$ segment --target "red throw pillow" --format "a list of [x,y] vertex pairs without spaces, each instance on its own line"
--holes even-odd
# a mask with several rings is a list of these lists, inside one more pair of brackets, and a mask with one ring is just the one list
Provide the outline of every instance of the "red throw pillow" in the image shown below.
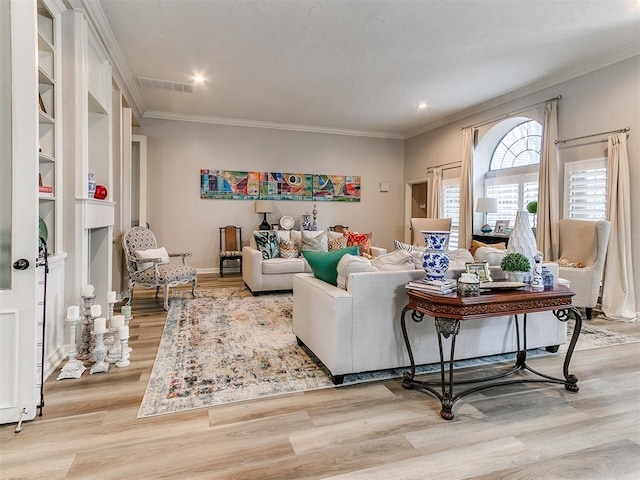
[[371,253],[371,248],[370,240],[372,237],[372,232],[366,233],[361,233],[349,231],[346,232],[347,240],[347,247],[354,246],[358,245],[360,256],[365,254],[370,255]]

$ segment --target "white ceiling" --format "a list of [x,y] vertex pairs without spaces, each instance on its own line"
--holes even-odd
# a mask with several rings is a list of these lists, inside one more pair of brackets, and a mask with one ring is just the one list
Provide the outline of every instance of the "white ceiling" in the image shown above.
[[[324,131],[340,130],[346,132],[404,138],[444,123],[469,109],[479,110],[640,53],[640,2],[636,0],[116,0],[77,0],[92,16],[130,92],[134,110],[143,117],[188,118],[214,122]],[[194,72],[204,74],[206,82],[187,93],[140,87],[138,76],[191,84]],[[428,104],[426,111],[415,108],[420,101]]]

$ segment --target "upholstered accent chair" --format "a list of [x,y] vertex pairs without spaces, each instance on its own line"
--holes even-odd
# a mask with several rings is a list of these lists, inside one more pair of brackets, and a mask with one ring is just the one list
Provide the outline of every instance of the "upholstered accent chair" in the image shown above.
[[451,218],[411,218],[411,245],[425,246],[424,238],[420,232],[424,230],[437,231],[450,231],[451,227]]
[[[152,231],[143,227],[134,227],[123,234],[122,242],[126,265],[129,276],[127,298],[127,305],[132,302],[134,286],[157,289],[154,296],[158,297],[159,289],[163,287],[164,297],[164,309],[168,311],[169,288],[183,284],[192,283],[192,296],[196,297],[197,274],[195,268],[188,266],[186,259],[192,253],[168,253],[164,247],[158,248],[156,238]],[[169,262],[172,257],[181,257],[182,264],[174,264]]]
[[239,260],[240,268],[240,273],[242,273],[242,227],[237,227],[232,225],[228,225],[224,227],[219,227],[220,235],[219,269],[220,273],[220,278],[224,276],[225,261],[232,260]]
[[597,304],[603,273],[611,226],[610,222],[603,220],[596,221],[573,219],[560,219],[559,224],[559,250],[558,260],[559,268],[559,276],[571,282],[571,289],[576,293],[572,300],[574,306],[585,308],[587,319],[591,319],[593,307]]

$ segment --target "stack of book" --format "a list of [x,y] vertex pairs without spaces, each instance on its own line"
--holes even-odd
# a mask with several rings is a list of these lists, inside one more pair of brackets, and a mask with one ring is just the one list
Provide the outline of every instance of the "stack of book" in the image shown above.
[[417,280],[409,282],[406,286],[406,289],[433,293],[448,294],[457,291],[457,282],[453,279],[447,279],[443,280]]

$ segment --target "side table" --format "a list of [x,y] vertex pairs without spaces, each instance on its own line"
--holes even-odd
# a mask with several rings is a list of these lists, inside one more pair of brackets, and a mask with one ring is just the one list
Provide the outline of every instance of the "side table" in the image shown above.
[[[439,414],[444,420],[454,419],[453,404],[462,397],[484,389],[509,384],[531,382],[560,383],[568,390],[574,392],[579,390],[577,377],[569,373],[570,361],[581,330],[582,319],[577,309],[572,306],[571,298],[575,293],[565,286],[557,285],[552,288],[541,291],[531,291],[530,286],[522,290],[500,290],[484,292],[476,296],[463,297],[453,293],[444,295],[411,290],[407,290],[409,302],[402,312],[400,320],[405,344],[410,358],[411,370],[403,375],[402,387],[409,389],[414,388],[433,395],[441,401],[442,408]],[[515,365],[507,370],[490,376],[457,382],[454,381],[454,367],[455,341],[462,322],[503,315],[515,315],[517,348]],[[534,370],[526,363],[527,345],[527,312],[553,311],[554,316],[561,322],[566,322],[572,315],[575,320],[575,325],[565,357],[563,367],[563,378],[552,377]],[[406,326],[406,314],[410,311],[413,322],[422,322],[425,314],[434,318],[437,333],[440,358],[440,382],[419,381],[415,379],[416,366]],[[443,338],[451,338],[449,360],[445,361],[443,350]],[[535,375],[507,380],[499,380],[526,370]],[[469,384],[473,386],[454,394],[454,387]],[[518,315],[523,317],[522,333],[521,337]],[[448,376],[444,363],[448,363]]]

